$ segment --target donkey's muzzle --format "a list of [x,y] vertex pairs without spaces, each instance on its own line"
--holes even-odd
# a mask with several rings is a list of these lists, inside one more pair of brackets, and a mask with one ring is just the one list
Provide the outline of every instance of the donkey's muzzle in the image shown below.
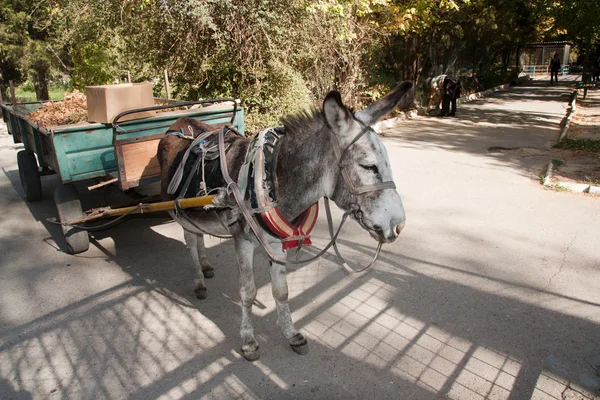
[[376,239],[385,243],[391,243],[395,241],[398,237],[400,233],[403,229],[405,225],[405,220],[401,223],[396,225],[392,224],[385,229],[378,225],[374,225],[372,230],[372,236]]

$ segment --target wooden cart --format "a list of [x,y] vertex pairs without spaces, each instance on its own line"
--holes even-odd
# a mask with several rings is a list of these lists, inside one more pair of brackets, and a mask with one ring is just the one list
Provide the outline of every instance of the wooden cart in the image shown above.
[[[86,181],[92,186],[100,182],[100,186],[111,184],[116,186],[123,192],[160,180],[160,168],[156,157],[158,144],[168,128],[180,117],[186,116],[211,124],[231,123],[242,135],[244,131],[243,109],[238,106],[238,101],[231,99],[212,99],[207,101],[184,102],[127,111],[116,116],[111,124],[93,123],[82,123],[44,128],[26,116],[41,106],[42,102],[19,103],[14,105],[1,104],[3,118],[15,143],[23,143],[25,149],[18,152],[17,157],[20,179],[27,202],[39,201],[42,197],[41,175],[57,174],[62,184],[54,191],[54,198],[60,222],[81,220],[85,214],[74,183]],[[89,248],[88,232],[64,224],[62,228],[68,251],[73,254],[84,252]],[[143,111],[165,111],[148,118],[121,121],[123,117]]]

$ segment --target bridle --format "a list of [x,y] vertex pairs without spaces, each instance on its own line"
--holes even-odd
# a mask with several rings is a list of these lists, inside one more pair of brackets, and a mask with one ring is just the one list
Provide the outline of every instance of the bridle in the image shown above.
[[[336,134],[330,130],[333,143],[334,152],[337,159],[337,164],[341,175],[349,188],[354,201],[349,204],[353,215],[364,230],[373,231],[373,228],[368,227],[363,220],[363,213],[358,202],[358,196],[367,193],[387,189],[397,189],[393,180],[380,182],[370,185],[355,186],[351,178],[348,169],[348,165],[343,162],[348,150],[361,138],[368,132],[372,131],[371,126],[366,125],[360,121],[356,121],[362,125],[362,129],[347,146],[342,149]],[[337,188],[339,179],[336,179],[336,186],[334,192]]]
[[[353,139],[349,144],[342,148],[336,134],[330,129],[332,139],[334,152],[337,159],[338,169],[350,191],[354,201],[349,204],[349,208],[344,215],[351,214],[361,227],[367,231],[378,233],[373,228],[368,226],[364,221],[364,214],[358,202],[358,196],[366,193],[388,189],[397,189],[393,180],[380,182],[374,184],[357,186],[353,183],[348,170],[348,165],[343,162],[348,150],[362,137],[368,132],[372,131],[371,127],[358,120],[355,120],[362,125],[362,129]],[[348,271],[358,273],[370,268],[376,261],[380,252],[383,242],[380,240],[377,247],[375,255],[371,263],[364,267],[357,270],[349,266],[337,248],[337,244],[333,239],[333,227],[328,199],[326,196],[324,199],[329,228],[333,243],[334,250],[338,258],[342,264]],[[336,178],[336,185],[334,189],[334,193],[338,186],[339,178]]]
[[[357,269],[351,268],[344,259],[337,248],[336,240],[348,216],[352,215],[366,231],[375,231],[364,223],[362,211],[358,202],[358,196],[369,192],[396,188],[395,183],[391,181],[380,182],[372,185],[356,186],[353,183],[346,165],[343,162],[348,150],[352,146],[372,128],[359,121],[364,127],[349,144],[342,148],[335,133],[331,131],[334,152],[336,156],[339,172],[350,189],[354,202],[350,203],[350,209],[345,211],[337,231],[334,234],[333,223],[328,198],[324,198],[326,212],[331,239],[329,243],[316,255],[307,259],[299,260],[288,260],[278,256],[264,236],[262,230],[253,217],[245,202],[237,183],[230,176],[227,167],[224,136],[231,127],[224,127],[218,132],[220,166],[224,178],[227,184],[227,192],[233,196],[244,218],[254,233],[258,241],[263,247],[271,261],[281,264],[302,264],[313,261],[321,256],[332,246],[345,269],[351,272],[358,273],[370,268],[376,261],[379,255],[383,242],[379,241],[374,258],[367,266]],[[338,185],[339,177],[335,180]]]

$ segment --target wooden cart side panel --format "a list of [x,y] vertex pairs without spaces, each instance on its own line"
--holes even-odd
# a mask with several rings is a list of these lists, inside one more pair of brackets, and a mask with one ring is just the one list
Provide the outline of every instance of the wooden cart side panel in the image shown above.
[[158,162],[157,155],[158,145],[163,135],[149,140],[140,141],[116,145],[115,148],[118,160],[119,168],[119,175],[121,187],[124,190],[138,186],[141,181],[160,176],[160,166]]
[[[118,169],[119,184],[122,190],[127,190],[152,181],[160,179],[160,167],[156,156],[159,142],[164,135],[167,129],[180,115],[173,114],[170,119],[166,119],[159,124],[155,121],[147,120],[135,124],[135,129],[144,129],[144,131],[134,131],[130,133],[123,133],[116,135],[114,143],[114,152]],[[231,110],[212,110],[207,113],[199,113],[195,115],[188,111],[186,116],[214,125],[231,122],[232,114]],[[242,133],[244,132],[244,116],[242,108],[237,108],[235,128]]]

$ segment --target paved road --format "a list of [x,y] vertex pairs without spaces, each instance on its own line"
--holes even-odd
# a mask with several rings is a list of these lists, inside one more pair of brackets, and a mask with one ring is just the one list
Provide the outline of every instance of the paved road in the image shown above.
[[[330,256],[289,273],[294,320],[310,340],[309,356],[294,355],[276,328],[265,257],[258,255],[257,283],[259,288],[255,327],[261,347],[261,361],[251,364],[239,357],[237,277],[231,242],[211,239],[209,253],[217,268],[216,278],[208,282],[209,298],[203,302],[192,297],[191,259],[183,246],[181,229],[164,218],[135,219],[112,230],[95,234],[89,252],[73,257],[60,252],[60,234],[44,220],[56,213],[51,199],[56,177],[43,177],[45,200],[27,205],[22,198],[15,160],[16,148],[8,136],[0,136],[0,324],[0,398],[253,398],[526,399],[592,398],[600,389],[600,199],[545,190],[537,183],[547,158],[520,150],[488,152],[489,147],[543,148],[557,138],[571,87],[535,83],[461,106],[456,119],[420,118],[386,131],[386,142],[409,221],[398,242],[385,247],[376,268],[362,275],[347,275]],[[342,250],[352,259],[364,262],[374,247],[369,238],[354,224],[344,229]],[[323,244],[325,236],[323,220],[315,236],[317,244]]]

